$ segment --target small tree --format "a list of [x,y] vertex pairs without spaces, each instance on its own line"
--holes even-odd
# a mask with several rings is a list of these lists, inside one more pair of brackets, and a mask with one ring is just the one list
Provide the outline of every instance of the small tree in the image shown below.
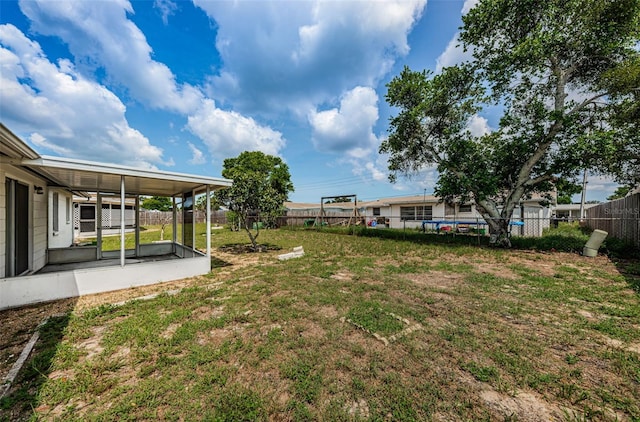
[[[473,201],[489,225],[492,244],[509,247],[509,223],[514,210],[523,198],[552,191],[556,180],[575,180],[584,169],[595,169],[614,174],[619,179],[629,175],[640,177],[640,132],[638,128],[640,85],[640,55],[636,49],[640,31],[640,0],[481,0],[463,19],[460,38],[464,48],[473,51],[473,61],[444,69],[439,75],[405,69],[388,84],[387,102],[400,111],[390,122],[390,135],[381,145],[380,152],[390,154],[389,165],[392,181],[398,173],[410,174],[435,165],[440,173],[435,192],[443,198],[459,197]],[[468,126],[479,110],[497,105],[504,110],[499,125],[493,132],[472,134]]]
[[149,210],[154,210],[166,212],[172,210],[172,200],[168,197],[153,196],[149,197],[143,199],[142,204],[142,208]]
[[254,250],[259,250],[257,239],[259,235],[260,225],[256,223],[253,232],[250,223],[250,217],[254,216],[258,218],[273,219],[283,211],[283,206],[293,188],[290,178],[288,166],[279,158],[256,151],[252,152],[245,151],[235,158],[229,158],[224,160],[222,176],[233,180],[232,186],[216,192],[215,197],[218,202],[224,205],[237,216],[240,225],[247,233]]
[[[205,195],[201,195],[196,201],[194,206],[196,210],[201,211],[206,211],[206,193]],[[220,209],[220,205],[216,202],[216,197],[214,193],[210,193],[210,206],[212,211],[216,211]]]

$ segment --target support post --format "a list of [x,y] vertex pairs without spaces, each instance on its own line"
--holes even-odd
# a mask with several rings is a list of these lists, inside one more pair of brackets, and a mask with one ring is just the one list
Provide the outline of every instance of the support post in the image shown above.
[[135,255],[137,258],[140,254],[140,207],[139,209],[140,204],[140,200],[139,195],[136,195],[135,200]]
[[210,260],[211,254],[211,210],[210,191],[210,187],[211,186],[207,185],[206,190],[206,255]]
[[175,254],[175,244],[177,241],[177,217],[176,200],[175,196],[172,196],[172,236],[173,250]]
[[125,264],[125,176],[121,176],[121,186],[120,199],[121,199],[120,216],[121,232],[120,239],[120,264],[123,268]]
[[96,202],[96,209],[95,216],[96,220],[95,223],[97,239],[97,250],[96,255],[97,253],[96,259],[98,260],[102,259],[102,197],[99,191],[95,194],[97,195]]

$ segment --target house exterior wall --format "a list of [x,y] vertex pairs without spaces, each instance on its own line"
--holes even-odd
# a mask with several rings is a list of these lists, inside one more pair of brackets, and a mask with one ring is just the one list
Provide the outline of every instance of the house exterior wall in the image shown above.
[[[73,213],[72,194],[67,191],[59,189],[49,189],[48,196],[49,205],[48,218],[48,248],[63,248],[71,246],[73,243],[74,232],[73,231]],[[57,230],[54,230],[54,194],[57,194],[58,199],[57,204],[57,213],[58,225]]]
[[6,273],[6,226],[7,212],[6,207],[7,207],[5,187],[5,176],[4,165],[0,169],[0,278],[5,277]]
[[423,206],[429,207],[430,206],[432,210],[432,214],[431,219],[444,219],[444,215],[445,211],[443,203],[437,203],[429,202],[425,203],[421,202],[419,203],[393,204],[390,207],[391,212],[390,219],[390,228],[396,228],[400,229],[405,228],[421,228],[423,219],[418,217],[414,220],[403,220],[401,217],[401,208],[406,207],[416,207],[419,214]]
[[[46,181],[31,174],[26,172],[18,167],[7,164],[0,169],[0,278],[6,277],[7,221],[7,203],[5,182],[7,178],[15,180],[28,186],[29,190],[29,205],[28,209],[29,217],[28,237],[29,241],[29,252],[28,269],[31,271],[36,271],[46,265],[47,233],[47,196]],[[43,194],[35,194],[34,186],[38,186],[43,188]]]

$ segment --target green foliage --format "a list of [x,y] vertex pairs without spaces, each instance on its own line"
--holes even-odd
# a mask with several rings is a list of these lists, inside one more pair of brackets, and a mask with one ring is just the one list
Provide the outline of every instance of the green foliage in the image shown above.
[[[206,211],[206,194],[198,197],[195,203],[194,208],[197,210],[202,211]],[[210,206],[212,211],[218,210],[220,209],[220,205],[216,200],[215,194],[211,192],[210,197]]]
[[250,218],[255,217],[259,221],[272,225],[276,217],[282,213],[284,203],[287,199],[289,192],[293,192],[293,185],[291,181],[288,167],[281,158],[265,154],[258,151],[249,152],[245,151],[235,158],[229,158],[224,160],[222,176],[233,180],[232,186],[216,192],[215,197],[217,202],[224,205],[233,212],[238,221],[239,226],[246,231],[254,248],[258,247],[256,240],[259,234],[259,224],[254,226],[255,234],[251,232]]
[[153,196],[143,199],[141,207],[148,210],[169,211],[172,209],[172,200],[168,197]]
[[581,193],[582,189],[582,185],[575,183],[571,181],[561,179],[555,182],[555,186],[557,190],[557,204],[572,204],[572,196],[576,194]]
[[339,197],[337,197],[330,200],[325,201],[325,204],[339,203],[343,203],[352,202],[352,198],[351,197],[341,196]]
[[618,186],[612,195],[608,196],[606,199],[610,201],[623,198],[627,195],[631,188],[628,186]]
[[[496,243],[508,246],[508,222],[521,199],[549,192],[569,180],[574,180],[584,168],[619,175],[624,167],[631,178],[640,178],[640,171],[634,172],[628,168],[639,165],[640,137],[637,120],[640,73],[640,54],[634,48],[639,36],[640,0],[582,0],[556,1],[484,0],[464,16],[460,39],[464,47],[473,53],[473,61],[444,69],[437,75],[405,69],[388,84],[387,102],[400,112],[390,120],[390,136],[381,144],[380,153],[388,153],[392,181],[401,174],[417,173],[428,166],[436,166],[440,175],[435,190],[440,197],[473,200],[490,227]],[[504,110],[498,126],[492,133],[471,133],[469,127],[476,114],[497,104]]]

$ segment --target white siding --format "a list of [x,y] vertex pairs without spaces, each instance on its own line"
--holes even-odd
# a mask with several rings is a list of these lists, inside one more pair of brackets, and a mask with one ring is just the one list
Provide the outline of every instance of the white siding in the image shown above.
[[[29,270],[36,271],[46,265],[47,233],[47,197],[46,181],[30,174],[17,167],[10,165],[4,165],[0,175],[0,268],[0,277],[6,277],[6,202],[5,179],[8,178],[18,181],[29,186],[29,226],[28,230],[29,236]],[[43,194],[35,194],[34,186],[38,186],[43,188]]]
[[[72,196],[69,192],[57,189],[49,189],[48,197],[49,205],[50,205],[48,213],[49,218],[48,227],[48,242],[49,248],[55,248],[68,247],[73,244],[73,219]],[[53,231],[53,193],[58,193],[58,232]],[[70,212],[70,219],[67,221],[67,198],[71,207]]]
[[3,168],[0,171],[0,279],[6,276],[5,272],[6,260],[6,215],[7,217],[6,208],[5,176]]

